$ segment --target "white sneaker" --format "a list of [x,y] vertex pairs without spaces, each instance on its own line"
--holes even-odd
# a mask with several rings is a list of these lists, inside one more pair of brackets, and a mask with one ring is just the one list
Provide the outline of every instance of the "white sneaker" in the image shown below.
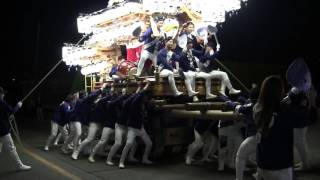
[[77,160],[78,158],[78,153],[74,152],[71,156],[71,157],[73,160]]
[[237,94],[241,93],[241,90],[237,90],[233,88],[229,90],[229,94]]
[[185,164],[187,165],[191,165],[192,163],[192,158],[188,157],[186,157]]
[[119,167],[120,169],[124,169],[125,167],[126,166],[122,163],[119,163]]
[[111,161],[106,161],[106,164],[110,166],[114,166],[114,163]]
[[191,97],[195,96],[199,94],[199,92],[193,91],[191,93],[190,91],[189,97]]
[[45,146],[44,149],[44,151],[49,151],[49,147],[47,146]]
[[57,146],[58,146],[58,142],[56,142],[52,145]]
[[89,155],[88,161],[91,163],[95,163],[95,161],[94,157],[90,156]]
[[176,92],[174,96],[180,96],[184,93],[179,91],[177,92]]
[[31,169],[31,166],[29,166],[22,164],[23,165],[19,165],[17,168],[18,171],[27,171]]
[[211,94],[207,94],[206,97],[206,99],[212,99],[218,97],[216,95],[209,93]]
[[193,96],[193,102],[199,102],[199,98],[198,100],[197,96]]
[[147,159],[145,159],[141,162],[144,164],[150,165],[154,163],[153,162]]

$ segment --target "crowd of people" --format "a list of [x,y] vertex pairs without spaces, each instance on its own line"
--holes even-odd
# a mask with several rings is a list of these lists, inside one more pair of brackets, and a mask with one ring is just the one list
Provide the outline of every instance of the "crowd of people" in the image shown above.
[[[230,100],[227,96],[221,95],[216,99],[225,102],[225,111],[233,111],[237,114],[246,115],[244,121],[232,121],[222,120],[218,121],[198,119],[194,121],[194,140],[188,147],[185,161],[186,165],[191,165],[196,161],[195,157],[198,151],[202,148],[202,162],[211,162],[213,157],[218,159],[218,171],[223,171],[225,166],[236,170],[236,180],[243,180],[248,163],[257,168],[254,177],[266,179],[292,179],[293,170],[307,170],[310,166],[307,149],[306,133],[312,117],[311,107],[315,100],[309,97],[312,85],[310,73],[304,61],[298,60],[292,63],[287,72],[287,82],[292,87],[287,94],[284,89],[284,82],[278,75],[267,76],[260,86],[252,86],[248,99],[240,98],[236,101]],[[137,162],[135,155],[137,145],[135,138],[140,135],[145,145],[145,149],[142,158],[142,163],[151,164],[149,157],[152,147],[152,141],[144,128],[145,118],[151,112],[146,109],[151,92],[147,90],[150,83],[146,83],[145,87],[141,91],[141,83],[136,93],[128,95],[125,88],[116,94],[111,86],[107,94],[102,93],[105,86],[101,89],[77,100],[74,107],[65,106],[65,103],[70,102],[69,97],[59,106],[52,122],[52,132],[44,149],[49,150],[49,145],[57,134],[57,126],[60,126],[61,132],[65,131],[64,124],[56,125],[61,119],[56,117],[69,117],[61,114],[67,113],[72,109],[70,117],[70,136],[63,142],[62,151],[68,154],[70,149],[74,149],[71,156],[75,161],[86,145],[95,139],[98,129],[102,129],[101,139],[90,151],[89,162],[95,162],[95,153],[107,143],[114,134],[114,143],[108,152],[106,164],[114,166],[113,158],[120,148],[122,150],[121,157],[118,164],[119,168],[124,168],[126,159],[133,162]],[[82,141],[78,140],[81,135],[81,126],[89,126],[87,137]],[[297,148],[301,161],[300,163],[294,164],[294,147]],[[299,72],[299,76],[295,75]]]
[[[177,89],[175,82],[175,77],[180,77],[184,79],[184,81],[188,96],[193,97],[193,101],[198,101],[196,88],[195,85],[195,79],[200,78],[205,80],[206,99],[212,99],[218,97],[211,92],[211,79],[219,79],[222,84],[220,92],[221,94],[225,95],[225,89],[228,88],[230,94],[238,94],[242,91],[233,88],[227,73],[219,70],[215,60],[220,46],[216,41],[214,32],[208,31],[209,27],[203,27],[195,30],[195,24],[191,21],[184,23],[181,28],[174,33],[175,29],[167,30],[167,32],[163,32],[163,25],[166,19],[162,16],[159,16],[154,19],[150,16],[146,16],[144,23],[145,25],[141,28],[140,35],[136,40],[143,44],[132,49],[131,46],[127,46],[127,58],[123,61],[128,61],[137,64],[137,71],[135,75],[139,77],[145,72],[154,72],[150,75],[154,75],[159,72],[159,76],[163,78],[168,78],[170,88],[174,96],[179,96],[184,93]],[[115,79],[120,79],[126,76],[122,73],[120,71],[122,63],[112,69],[110,76]],[[147,64],[148,60],[152,61],[152,65]]]
[[[307,135],[308,126],[316,119],[315,103],[316,99],[312,94],[312,89],[311,74],[305,62],[301,59],[297,59],[288,68],[286,76],[287,82],[291,87],[288,93],[285,93],[285,83],[280,76],[274,75],[265,78],[260,87],[254,86],[251,90],[249,98],[245,101],[234,102],[226,98],[226,110],[232,110],[237,114],[242,114],[246,117],[244,121],[239,122],[228,121],[210,122],[202,120],[196,121],[194,128],[194,142],[189,145],[185,163],[189,166],[194,160],[193,158],[197,151],[203,147],[203,157],[200,161],[210,161],[209,155],[216,151],[218,162],[218,170],[224,170],[225,162],[229,168],[236,170],[236,180],[242,180],[246,169],[246,165],[250,164],[257,168],[257,172],[252,175],[257,179],[270,179],[288,180],[293,178],[293,170],[300,171],[310,169],[310,162],[308,154]],[[300,159],[300,163],[294,163],[294,148],[296,148]],[[245,133],[241,133],[241,127],[245,127]],[[218,127],[218,132],[213,129]],[[209,136],[210,141],[207,140]]]
[[[197,152],[203,148],[203,156],[200,161],[211,161],[212,156],[218,158],[218,170],[223,171],[226,166],[236,170],[236,180],[242,180],[248,162],[258,168],[255,177],[267,180],[292,180],[293,170],[305,170],[309,168],[310,164],[307,151],[306,136],[309,123],[313,117],[311,111],[314,99],[309,96],[312,85],[310,72],[303,60],[295,60],[287,70],[286,81],[291,87],[290,91],[285,93],[284,82],[279,76],[273,75],[266,77],[260,86],[255,86],[251,89],[249,99],[233,101],[226,96],[225,89],[229,90],[227,94],[240,94],[241,91],[233,88],[227,73],[218,70],[214,62],[218,50],[214,35],[209,33],[202,37],[201,32],[194,33],[195,25],[191,22],[186,22],[175,37],[168,36],[159,32],[164,20],[163,16],[155,19],[158,30],[147,23],[145,28],[140,33],[139,40],[144,43],[137,67],[137,76],[141,76],[147,59],[152,60],[154,69],[159,72],[160,77],[168,78],[168,82],[174,96],[179,96],[183,94],[175,85],[175,76],[183,77],[189,98],[193,96],[193,101],[198,101],[195,83],[196,77],[205,79],[206,99],[218,99],[225,102],[225,111],[233,111],[237,114],[242,114],[246,117],[244,121],[227,121],[195,120],[194,127],[194,140],[188,147],[185,162],[188,166],[194,163]],[[51,132],[44,147],[44,151],[49,151],[53,143],[57,145],[59,137],[63,138],[62,152],[66,154],[71,153],[72,160],[77,160],[84,150],[88,148],[91,143],[95,142],[97,134],[101,132],[100,140],[90,150],[88,161],[94,163],[96,154],[114,137],[113,145],[108,152],[106,165],[114,166],[114,157],[118,151],[122,149],[121,157],[118,164],[119,168],[125,168],[126,160],[135,162],[139,161],[135,157],[137,146],[136,136],[141,138],[145,146],[141,163],[146,164],[152,164],[149,158],[152,148],[152,141],[145,128],[148,118],[152,113],[149,101],[152,96],[152,92],[149,88],[151,83],[146,80],[144,87],[140,81],[135,93],[129,94],[125,87],[120,92],[116,92],[113,86],[105,84],[99,89],[87,95],[84,90],[67,96],[56,109],[51,122]],[[15,108],[10,107],[4,100],[5,90],[0,86],[0,139],[4,147],[8,149],[11,156],[15,161],[19,170],[28,170],[32,167],[23,164],[18,155],[11,136],[9,115],[13,114],[22,106],[22,102],[18,103]],[[211,93],[211,81],[214,77],[221,80],[221,86],[219,96]],[[294,146],[298,150],[301,160],[300,164],[294,164]],[[116,78],[117,71],[116,69],[110,76]],[[245,128],[245,134],[240,130]]]
[[[128,161],[138,161],[135,157],[135,150],[137,146],[135,138],[140,136],[145,144],[145,151],[142,159],[142,163],[147,164],[153,164],[149,159],[152,146],[152,142],[144,127],[148,110],[148,105],[147,103],[152,91],[148,90],[150,82],[146,81],[144,88],[140,83],[135,93],[129,94],[125,88],[119,92],[115,92],[114,88],[105,84],[98,90],[86,96],[84,92],[81,92],[72,99],[72,95],[68,95],[65,101],[62,102],[55,111],[51,124],[51,133],[44,148],[45,151],[49,151],[51,145],[58,132],[61,132],[64,142],[62,146],[61,151],[66,154],[72,152],[71,158],[77,160],[81,152],[96,139],[97,132],[101,129],[101,138],[94,147],[90,150],[90,154],[88,160],[93,163],[95,162],[95,154],[108,143],[110,137],[114,136],[114,143],[109,152],[106,164],[113,166],[113,158],[121,146],[125,144],[120,160],[119,167],[124,168],[128,153],[130,152]],[[88,127],[86,134],[81,130],[85,127]],[[66,129],[68,125],[69,131],[68,136],[66,136]],[[88,135],[81,141],[81,135]]]
[[[185,162],[188,166],[193,164],[198,151],[203,148],[201,161],[210,162],[214,156],[218,161],[218,170],[222,172],[226,166],[236,170],[236,180],[242,180],[244,172],[247,168],[248,163],[257,167],[256,178],[285,180],[293,178],[293,170],[306,170],[311,167],[308,156],[306,136],[308,127],[312,119],[316,118],[312,109],[315,99],[310,97],[312,85],[310,73],[307,66],[303,60],[299,59],[291,64],[287,71],[286,80],[291,86],[290,92],[285,93],[283,80],[278,75],[267,76],[260,86],[253,86],[248,99],[238,98],[238,101],[231,101],[227,96],[221,95],[217,98],[225,102],[225,111],[233,111],[237,114],[242,114],[246,117],[244,121],[232,121],[222,120],[218,121],[195,119],[194,128],[194,140],[188,147]],[[141,162],[145,164],[153,164],[149,159],[152,148],[152,140],[144,127],[151,113],[149,101],[153,91],[149,90],[150,82],[146,81],[144,87],[139,81],[136,93],[128,94],[126,88],[121,89],[121,92],[116,92],[112,85],[103,84],[101,88],[87,95],[84,91],[68,95],[65,99],[56,109],[51,122],[51,132],[44,147],[44,151],[49,151],[55,138],[63,138],[62,152],[66,154],[71,153],[71,158],[77,160],[90,143],[96,140],[97,133],[101,131],[101,138],[90,150],[88,161],[94,164],[96,153],[109,142],[114,142],[107,155],[106,165],[114,166],[114,157],[118,151],[122,149],[121,157],[118,164],[119,168],[125,168],[125,161],[139,162],[135,156],[137,147],[136,137],[141,137],[145,147]],[[0,131],[2,145],[9,153],[16,163],[18,170],[28,170],[32,167],[23,164],[19,157],[11,136],[10,120],[9,116],[13,114],[23,105],[21,101],[13,108],[4,101],[5,90],[1,87],[0,92],[1,112],[0,116],[1,122]],[[294,147],[296,147],[300,157],[301,162],[294,164]],[[82,132],[84,127],[88,127],[87,133]],[[244,127],[245,133],[241,132]],[[113,135],[115,140],[111,141]]]

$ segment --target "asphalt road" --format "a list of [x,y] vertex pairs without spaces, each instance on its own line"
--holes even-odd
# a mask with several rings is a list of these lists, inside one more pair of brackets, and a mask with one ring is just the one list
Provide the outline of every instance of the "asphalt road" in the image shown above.
[[[210,163],[200,164],[189,166],[184,165],[184,155],[182,152],[174,153],[173,152],[164,154],[160,159],[155,160],[153,165],[148,166],[137,163],[128,163],[125,169],[120,169],[116,166],[112,167],[106,165],[105,162],[106,157],[102,156],[98,156],[95,163],[89,163],[86,156],[82,155],[77,161],[71,160],[70,156],[61,154],[59,147],[54,147],[48,152],[43,151],[43,146],[48,135],[50,125],[48,120],[35,126],[23,120],[19,125],[22,141],[24,145],[23,147],[17,144],[18,153],[25,164],[32,165],[32,170],[25,172],[16,172],[14,164],[5,151],[0,153],[0,180],[48,180],[81,179],[96,180],[94,179],[117,180],[141,180],[145,179],[160,180],[210,180],[214,179],[225,180],[230,180],[235,179],[235,170],[227,169],[223,172],[217,172],[217,159]],[[300,180],[320,180],[320,145],[319,141],[320,133],[320,122],[318,119],[317,123],[310,127],[308,133],[309,155],[312,168],[306,172],[295,172],[295,179]],[[250,173],[245,173],[245,180],[253,179]],[[21,117],[16,120],[22,121]],[[115,163],[120,159],[117,157]]]

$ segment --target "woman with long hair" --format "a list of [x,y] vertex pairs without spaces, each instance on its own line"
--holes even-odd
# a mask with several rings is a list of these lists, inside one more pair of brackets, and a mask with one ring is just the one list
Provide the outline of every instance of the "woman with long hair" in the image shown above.
[[263,177],[264,180],[292,180],[293,151],[293,122],[290,117],[289,106],[284,102],[282,100],[284,96],[284,88],[282,80],[279,76],[272,75],[268,77],[263,81],[259,97],[255,106],[254,107],[254,117],[257,127],[257,162],[259,175]]

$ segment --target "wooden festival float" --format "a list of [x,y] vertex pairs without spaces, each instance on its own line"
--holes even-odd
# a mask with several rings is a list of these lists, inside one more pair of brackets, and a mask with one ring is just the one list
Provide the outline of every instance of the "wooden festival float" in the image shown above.
[[[193,133],[192,124],[192,119],[229,120],[238,120],[244,117],[240,115],[235,115],[232,111],[226,112],[222,111],[226,105],[221,102],[207,102],[203,101],[205,93],[204,79],[196,79],[196,91],[200,91],[199,96],[200,102],[193,103],[187,96],[178,98],[173,96],[170,90],[167,78],[160,78],[158,71],[152,76],[145,76],[137,78],[132,75],[136,73],[137,60],[133,61],[121,57],[121,49],[132,47],[141,47],[144,45],[138,41],[138,34],[144,27],[144,23],[149,17],[153,26],[152,18],[160,15],[166,18],[162,31],[169,33],[177,33],[182,24],[190,20],[194,23],[196,28],[210,25],[214,28],[218,22],[224,22],[225,11],[236,10],[240,8],[240,4],[244,0],[229,0],[226,2],[223,0],[152,0],[114,1],[110,0],[108,7],[99,11],[88,14],[83,14],[77,18],[78,32],[89,38],[81,44],[65,44],[62,49],[63,61],[69,66],[80,66],[85,79],[85,89],[90,92],[100,87],[102,83],[108,82],[113,83],[117,92],[126,87],[128,92],[134,92],[137,88],[137,81],[142,81],[145,79],[151,80],[151,88],[153,92],[153,102],[162,114],[152,119],[152,131],[154,135],[154,144],[157,150],[155,154],[159,155],[165,146],[172,146],[185,144],[189,143]],[[113,66],[118,66],[122,79],[121,81],[114,81],[108,76]],[[187,94],[183,79],[179,77],[175,77],[177,88]],[[218,94],[221,82],[217,79],[212,79],[212,90],[213,94]]]

